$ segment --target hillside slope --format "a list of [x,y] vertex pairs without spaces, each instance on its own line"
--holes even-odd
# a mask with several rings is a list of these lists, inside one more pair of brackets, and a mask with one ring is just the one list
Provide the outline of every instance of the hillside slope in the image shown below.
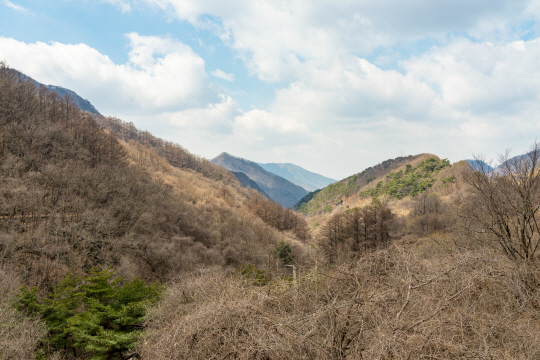
[[68,95],[78,108],[84,111],[87,111],[94,114],[99,114],[99,112],[88,100],[84,99],[72,90],[64,88],[59,86],[51,85],[45,85],[18,71],[14,69],[11,69],[14,73],[23,80],[29,80],[39,87],[43,87],[48,89],[59,95],[60,97],[64,98]]
[[255,162],[232,156],[227,153],[223,153],[209,161],[212,163],[220,166],[230,171],[241,172],[245,174],[259,185],[259,187],[275,201],[285,207],[291,207],[299,200],[308,193],[305,189],[279,176],[265,170]]
[[[341,204],[347,204],[347,206],[360,206],[371,198],[382,196],[386,196],[391,199],[400,199],[420,193],[429,189],[443,189],[453,186],[456,181],[456,171],[452,170],[452,165],[446,160],[442,160],[431,154],[422,154],[414,156],[401,157],[387,160],[375,166],[366,169],[360,173],[356,174],[330,185],[319,191],[310,193],[298,202],[294,208],[307,215],[312,215],[331,212],[337,206]],[[458,168],[463,167],[460,162]]]
[[245,188],[250,188],[257,191],[258,192],[262,195],[268,198],[270,198],[258,185],[257,183],[250,178],[245,174],[241,172],[238,172],[232,171],[232,173]]
[[[190,167],[181,168],[174,166],[151,148],[133,139],[123,142],[97,124],[92,117],[72,104],[58,101],[58,96],[7,68],[0,66],[0,205],[0,266],[17,274],[23,281],[46,292],[69,272],[84,274],[94,267],[114,269],[116,274],[132,278],[137,276],[147,280],[166,280],[206,267],[234,267],[247,262],[263,267],[268,253],[280,241],[295,241],[295,228],[302,224],[302,218],[257,194],[255,202],[249,202],[255,195],[243,187],[233,175],[217,166],[169,147],[171,160],[185,160]],[[165,147],[155,147],[159,151],[166,151]],[[133,133],[143,134],[134,128]],[[163,140],[148,136],[158,142]]]
[[303,188],[308,191],[312,191],[323,188],[328,185],[337,181],[337,180],[326,177],[319,174],[308,171],[299,166],[289,163],[259,163],[257,164],[267,171],[282,177]]

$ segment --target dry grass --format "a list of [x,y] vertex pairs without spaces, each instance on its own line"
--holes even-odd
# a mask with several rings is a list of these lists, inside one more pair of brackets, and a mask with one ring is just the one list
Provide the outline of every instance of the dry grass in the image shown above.
[[24,316],[13,308],[13,302],[21,284],[20,280],[16,277],[14,273],[0,268],[0,359],[7,359],[14,360],[18,359],[25,360],[36,358],[34,353],[38,339],[44,334],[45,330],[44,324],[40,321],[36,319],[30,319]]
[[540,268],[534,264],[517,264],[498,254],[485,249],[478,250],[448,249],[455,244],[447,239],[445,244],[429,248],[421,240],[413,250],[405,250],[395,247],[369,254],[348,264],[334,268],[320,268],[304,274],[295,284],[285,281],[274,281],[267,287],[258,287],[240,279],[216,273],[202,274],[182,281],[171,287],[166,297],[150,317],[149,329],[139,347],[144,358],[153,359],[437,359],[464,358],[507,359],[540,359]]

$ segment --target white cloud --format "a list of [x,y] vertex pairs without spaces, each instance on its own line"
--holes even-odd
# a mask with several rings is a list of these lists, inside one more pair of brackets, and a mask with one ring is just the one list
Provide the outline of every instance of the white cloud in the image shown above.
[[234,74],[230,73],[226,73],[219,69],[217,69],[209,73],[214,76],[230,82],[234,82],[235,77]]
[[306,71],[305,65],[317,68],[327,68],[333,65],[334,59],[353,54],[369,54],[373,49],[392,46],[401,42],[409,42],[432,37],[443,36],[448,32],[460,32],[475,31],[477,36],[489,32],[484,28],[489,24],[498,24],[497,29],[515,19],[527,9],[527,1],[485,0],[476,1],[460,0],[446,2],[427,0],[398,1],[394,0],[333,1],[329,0],[299,0],[284,2],[261,0],[248,2],[237,0],[217,2],[209,0],[144,0],[161,8],[171,15],[205,29],[212,29],[243,58],[249,70],[265,81],[291,81]]
[[275,149],[284,146],[291,146],[309,142],[312,135],[307,125],[291,117],[281,116],[266,111],[255,109],[236,117],[234,124],[234,134],[245,143],[258,148],[271,148]]
[[122,0],[101,0],[101,1],[112,4],[113,5],[119,8],[123,13],[130,12],[132,8],[131,9],[131,5],[126,1]]
[[465,39],[461,39],[443,47],[436,47],[421,56],[404,62],[404,67],[410,75],[429,84],[440,93],[441,101],[450,108],[475,115],[487,115],[492,116],[494,120],[498,117],[510,114],[517,114],[539,103],[540,99],[540,70],[538,66],[538,59],[540,55],[540,39],[529,41],[517,41],[499,44],[485,43],[475,43]]
[[15,4],[9,0],[3,0],[4,5],[8,7],[17,11],[25,12],[29,11],[27,9],[20,5]]
[[4,59],[11,66],[44,83],[58,85],[70,88],[91,101],[101,112],[112,115],[151,114],[179,111],[191,108],[203,108],[212,103],[220,102],[217,89],[213,89],[204,68],[206,63],[190,47],[176,40],[161,37],[145,36],[132,33],[127,34],[131,49],[128,55],[129,61],[125,64],[115,64],[110,58],[85,44],[69,45],[56,42],[47,43],[39,42],[29,44],[12,39],[0,37],[0,58]]
[[170,125],[183,129],[194,129],[203,131],[214,135],[221,134],[231,134],[233,131],[234,121],[235,117],[240,115],[241,113],[233,99],[227,96],[221,96],[221,102],[213,104],[209,104],[206,108],[197,108],[163,115],[167,118]]

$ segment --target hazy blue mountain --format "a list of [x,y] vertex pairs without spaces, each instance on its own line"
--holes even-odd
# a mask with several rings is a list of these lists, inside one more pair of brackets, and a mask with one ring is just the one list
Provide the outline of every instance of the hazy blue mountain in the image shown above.
[[483,161],[482,160],[478,160],[468,159],[465,161],[475,170],[483,170],[488,173],[493,171],[495,169]]
[[231,171],[238,180],[244,187],[253,189],[257,191],[262,195],[268,198],[271,198],[258,186],[259,185],[245,174],[245,173],[241,172]]
[[45,85],[20,72],[21,71],[14,70],[18,72],[22,78],[26,80],[27,79],[33,81],[36,85],[45,87],[57,93],[64,98],[67,94],[73,99],[76,104],[81,110],[90,112],[96,114],[100,114],[98,110],[87,100],[82,98],[78,94],[71,90],[59,86],[51,85]]
[[291,207],[299,200],[308,193],[305,189],[276,174],[267,171],[256,163],[251,161],[233,156],[227,153],[223,153],[209,161],[233,172],[241,172],[245,174],[251,179],[256,182],[259,187],[273,200],[285,207]]
[[299,186],[300,186],[308,191],[312,191],[323,188],[332,183],[337,182],[337,180],[326,177],[319,174],[308,171],[299,166],[289,163],[268,163],[266,164],[258,163],[262,168],[269,172],[273,173],[286,179]]

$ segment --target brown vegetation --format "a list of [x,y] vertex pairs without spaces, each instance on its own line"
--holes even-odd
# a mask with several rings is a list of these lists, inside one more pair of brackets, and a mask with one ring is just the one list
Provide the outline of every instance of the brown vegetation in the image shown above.
[[538,215],[540,208],[540,143],[535,143],[528,154],[510,159],[507,153],[500,157],[501,165],[497,170],[489,172],[482,164],[482,158],[477,159],[477,171],[466,172],[464,178],[472,189],[470,196],[465,200],[461,213],[465,221],[464,228],[469,236],[483,242],[497,242],[507,255],[514,259],[533,259],[540,246],[540,231]]
[[[360,208],[341,203],[330,216],[315,218],[321,224],[313,234],[304,217],[242,187],[229,172],[117,119],[98,118],[110,131],[102,129],[92,116],[77,109],[70,100],[41,88],[0,64],[0,359],[26,359],[34,357],[35,345],[44,330],[42,322],[23,317],[12,306],[20,284],[36,285],[44,295],[70,271],[82,275],[94,266],[114,269],[116,275],[166,282],[169,290],[147,320],[147,332],[138,345],[144,359],[370,359],[463,358],[532,359],[540,357],[540,267],[534,255],[538,245],[538,146],[525,161],[508,161],[502,174],[468,173],[466,188],[461,187],[461,169],[445,168],[429,192],[389,202],[382,196],[374,200],[364,200]],[[376,170],[378,174],[408,164],[403,159]],[[294,281],[284,264],[295,265],[299,278]],[[490,244],[501,244],[508,257]]]
[[17,359],[31,359],[35,357],[34,352],[38,341],[45,332],[44,324],[39,319],[30,319],[24,316],[16,310],[14,306],[22,282],[12,270],[0,268],[0,360]]
[[350,209],[342,213],[338,213],[331,216],[318,232],[318,242],[331,263],[340,262],[355,255],[360,251],[365,251],[373,249],[377,247],[384,247],[388,245],[390,240],[390,231],[391,221],[394,217],[386,204],[376,201],[370,205],[359,208]]
[[450,241],[438,242],[429,252],[400,250],[394,247],[366,254],[357,260],[334,268],[316,268],[306,273],[296,282],[276,280],[263,287],[226,275],[204,274],[183,280],[170,288],[166,297],[149,319],[150,330],[139,345],[144,358],[161,359],[197,359],[220,358],[251,359],[440,359],[461,358],[536,359],[540,352],[540,330],[538,326],[540,301],[540,270],[536,265],[514,263],[499,254],[486,250],[460,252]]
[[[121,143],[114,135],[100,127],[88,113],[81,112],[72,102],[25,79],[2,64],[0,72],[0,186],[2,193],[0,200],[0,251],[3,255],[0,263],[16,269],[26,282],[48,292],[70,270],[83,274],[94,266],[114,268],[129,278],[140,276],[148,280],[165,280],[180,273],[211,265],[233,266],[246,262],[262,265],[260,253],[267,254],[280,241],[293,239],[294,234],[284,235],[264,223],[243,204],[251,196],[230,173],[188,153],[179,146],[165,142],[118,120],[112,122],[129,142]],[[260,202],[267,208],[275,205],[263,198]],[[170,162],[183,168],[172,167]]]

